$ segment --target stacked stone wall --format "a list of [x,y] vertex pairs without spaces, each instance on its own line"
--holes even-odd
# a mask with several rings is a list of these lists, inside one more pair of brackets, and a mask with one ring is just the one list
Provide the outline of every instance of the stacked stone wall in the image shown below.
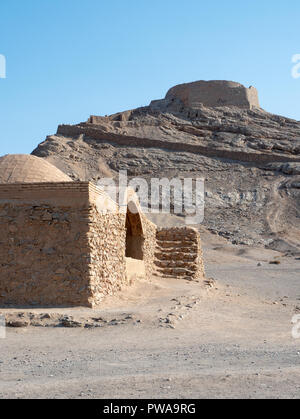
[[145,266],[146,274],[146,278],[150,279],[155,269],[155,263],[154,265],[155,260],[156,240],[157,226],[147,219],[145,215],[141,214],[143,229],[144,241],[143,250]]
[[123,286],[128,284],[126,273],[125,246],[126,241],[125,218],[124,214],[114,213],[102,214],[95,205],[94,205],[89,208],[89,220],[88,243],[90,259],[89,260],[89,268],[90,286],[92,295],[91,300],[91,305],[98,305],[105,296],[112,295],[121,289]]
[[188,227],[182,228],[165,228],[157,230],[157,246],[155,254],[156,259],[155,264],[157,268],[157,274],[166,277],[178,277],[193,280],[199,280],[205,278],[205,273],[204,268],[200,234],[196,229]]

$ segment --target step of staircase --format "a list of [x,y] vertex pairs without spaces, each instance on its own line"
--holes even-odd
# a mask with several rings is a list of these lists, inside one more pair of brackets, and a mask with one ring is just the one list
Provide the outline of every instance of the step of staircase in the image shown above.
[[172,253],[176,252],[187,253],[194,253],[198,251],[197,246],[193,245],[185,246],[165,246],[165,247],[157,245],[155,250],[163,253]]
[[166,247],[170,247],[175,246],[173,247],[180,246],[186,246],[195,245],[195,241],[191,240],[158,240],[157,238],[157,242],[158,246]]
[[157,243],[156,248],[162,251],[168,252],[177,251],[189,252],[192,251],[197,251],[197,245],[196,247],[195,243],[191,244],[184,244],[186,245],[180,244],[174,244],[166,243],[163,245],[158,244]]
[[196,260],[198,256],[198,254],[196,253],[184,253],[180,252],[168,253],[156,252],[155,255],[156,259],[159,260],[180,260],[188,262],[192,262]]
[[182,268],[187,269],[192,271],[196,271],[197,270],[197,266],[196,264],[192,262],[188,262],[179,260],[169,260],[165,261],[161,260],[157,260],[156,259],[155,264],[157,267],[165,269],[166,268]]
[[176,234],[172,235],[168,234],[163,234],[157,233],[156,237],[158,241],[159,240],[163,240],[161,241],[168,240],[188,240],[193,241],[195,237],[194,235],[188,234],[182,234],[180,235]]
[[181,277],[190,278],[194,276],[195,272],[188,270],[190,269],[180,268],[176,268],[172,267],[174,268],[170,268],[156,269],[156,272],[155,270],[154,275],[162,277],[166,277],[173,278]]

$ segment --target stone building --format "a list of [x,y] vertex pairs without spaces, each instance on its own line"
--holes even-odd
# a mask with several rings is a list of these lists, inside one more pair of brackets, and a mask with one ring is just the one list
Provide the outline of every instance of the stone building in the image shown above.
[[35,306],[97,306],[105,296],[115,293],[134,279],[136,270],[150,280],[152,275],[182,277],[192,280],[202,279],[204,275],[200,239],[198,232],[192,228],[159,230],[142,212],[137,197],[133,191],[128,190],[125,205],[120,207],[103,191],[90,182],[74,182],[58,169],[41,158],[25,155],[13,155],[0,158],[0,305]]

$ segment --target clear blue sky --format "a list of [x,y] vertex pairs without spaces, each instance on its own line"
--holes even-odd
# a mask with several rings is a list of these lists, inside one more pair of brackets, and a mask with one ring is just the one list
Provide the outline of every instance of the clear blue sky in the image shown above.
[[300,34],[299,30],[300,0],[258,0],[247,1],[235,0],[150,0],[84,0],[2,0],[0,8],[0,54],[5,55],[7,62],[7,79],[0,79],[0,155],[8,153],[29,153],[48,135],[55,133],[58,124],[83,122],[92,114],[104,115],[148,104],[150,100],[162,98],[170,86],[185,82],[198,80],[222,79],[238,81],[248,86],[253,85],[258,88],[262,107],[271,112],[300,120],[300,80],[291,77],[292,56],[300,52]]

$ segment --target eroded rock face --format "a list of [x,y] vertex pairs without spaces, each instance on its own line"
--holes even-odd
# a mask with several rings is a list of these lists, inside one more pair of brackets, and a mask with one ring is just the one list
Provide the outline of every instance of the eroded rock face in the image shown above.
[[[66,173],[74,180],[97,180],[102,177],[117,176],[119,170],[127,170],[129,176],[140,176],[150,181],[151,177],[205,178],[206,188],[206,204],[204,225],[212,231],[222,235],[235,243],[270,245],[278,239],[285,241],[287,250],[299,246],[300,228],[299,224],[300,204],[299,189],[291,186],[299,183],[300,145],[300,122],[281,116],[271,114],[255,106],[251,109],[243,106],[205,106],[199,102],[195,107],[198,86],[192,83],[187,89],[197,88],[187,99],[176,97],[177,87],[169,91],[166,99],[151,102],[149,106],[115,114],[107,117],[91,116],[87,122],[76,125],[60,125],[55,135],[50,136],[33,151],[34,155],[42,157]],[[179,221],[165,215],[155,220],[163,226]],[[239,90],[241,85],[229,81],[225,88]]]

